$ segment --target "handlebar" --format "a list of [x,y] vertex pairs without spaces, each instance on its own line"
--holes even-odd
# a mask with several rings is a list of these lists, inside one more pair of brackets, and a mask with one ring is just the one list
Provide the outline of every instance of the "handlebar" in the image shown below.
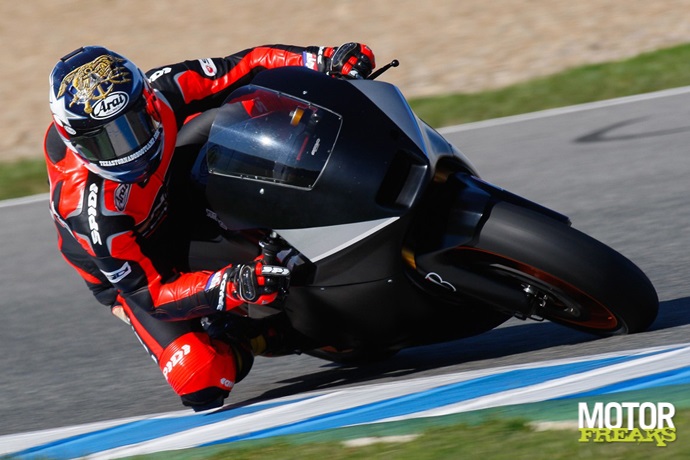
[[275,232],[271,232],[269,236],[259,242],[262,252],[262,257],[264,264],[269,265],[275,265],[278,263],[277,258],[277,254],[281,249],[280,238]]

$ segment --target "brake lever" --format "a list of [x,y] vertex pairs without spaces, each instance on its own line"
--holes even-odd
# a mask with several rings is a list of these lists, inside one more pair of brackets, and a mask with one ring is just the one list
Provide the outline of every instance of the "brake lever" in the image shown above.
[[399,60],[395,59],[390,62],[371,74],[367,79],[369,80],[373,80],[377,78],[392,67],[395,67],[399,66]]

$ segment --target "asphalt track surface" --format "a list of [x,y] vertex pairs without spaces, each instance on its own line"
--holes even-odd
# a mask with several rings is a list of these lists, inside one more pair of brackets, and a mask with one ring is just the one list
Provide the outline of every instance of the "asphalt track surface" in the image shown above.
[[[406,377],[419,377],[512,364],[687,342],[690,329],[690,180],[690,88],[646,96],[443,130],[446,136],[472,160],[484,179],[570,216],[574,226],[622,252],[640,266],[655,284],[661,301],[660,316],[648,332],[629,336],[600,339],[549,323],[511,321],[494,331],[466,340],[406,350],[387,361],[359,368],[341,367],[307,356],[257,360],[251,375],[236,387],[228,404],[238,404],[314,390],[384,382]],[[112,317],[107,309],[96,303],[82,282],[58,255],[45,197],[0,203],[0,396],[0,435],[181,409],[179,401],[126,325]]]

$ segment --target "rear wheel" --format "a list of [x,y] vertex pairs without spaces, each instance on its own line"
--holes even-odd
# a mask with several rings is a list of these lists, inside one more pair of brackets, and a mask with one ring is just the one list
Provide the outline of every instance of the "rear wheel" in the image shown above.
[[515,315],[543,318],[575,328],[600,335],[614,335],[638,332],[647,329],[655,319],[658,311],[658,297],[650,280],[635,264],[616,251],[572,227],[545,217],[538,213],[505,203],[495,204],[473,247],[460,247],[453,251],[453,257],[462,265],[522,291],[528,300],[529,310],[520,312]]

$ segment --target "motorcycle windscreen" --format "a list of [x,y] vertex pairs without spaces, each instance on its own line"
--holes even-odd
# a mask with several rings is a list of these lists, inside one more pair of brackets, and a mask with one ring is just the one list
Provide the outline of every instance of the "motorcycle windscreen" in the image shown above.
[[268,182],[309,189],[312,188],[323,170],[334,147],[342,122],[342,117],[331,111],[281,93],[250,85],[233,93],[219,111],[212,126],[206,147],[209,173]]

